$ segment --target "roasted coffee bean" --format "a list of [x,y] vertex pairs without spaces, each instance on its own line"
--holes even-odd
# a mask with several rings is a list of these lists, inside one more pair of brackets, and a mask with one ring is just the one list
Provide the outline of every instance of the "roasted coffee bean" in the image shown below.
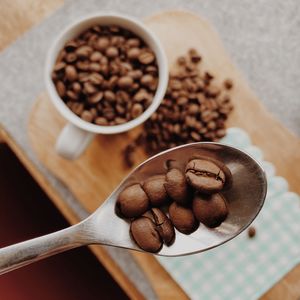
[[64,83],[61,81],[57,81],[56,86],[57,92],[60,97],[64,97],[66,92],[66,89]]
[[138,59],[139,56],[141,52],[140,48],[134,47],[136,48],[130,48],[127,53],[127,57],[131,60],[135,60]]
[[143,110],[143,106],[141,104],[137,103],[136,103],[132,106],[131,113],[132,118],[136,118],[140,115],[142,114]]
[[120,88],[124,88],[126,89],[132,86],[133,84],[133,79],[129,76],[122,76],[124,77],[120,77],[118,81],[118,85]]
[[228,79],[227,78],[224,82],[224,87],[228,90],[232,89],[233,85],[233,84],[232,80]]
[[225,183],[223,189],[226,190],[231,188],[233,179],[232,176],[231,172],[227,166],[222,162],[221,161],[208,156],[198,155],[193,158],[195,159],[200,159],[210,161],[212,162],[220,168],[223,172],[225,176]]
[[66,93],[66,95],[70,100],[77,101],[79,97],[78,94],[71,90],[68,90]]
[[227,218],[228,212],[228,208],[226,202],[224,198],[221,194],[217,193],[209,195],[205,194],[196,193],[193,202],[193,211],[198,221],[199,221],[208,227],[213,228],[218,226]]
[[256,234],[256,230],[254,226],[250,226],[248,229],[248,237],[250,238],[254,238]]
[[102,100],[103,96],[103,92],[102,91],[98,91],[100,92],[97,92],[91,96],[88,100],[89,103],[92,104],[96,104]]
[[108,38],[104,36],[105,37],[100,37],[97,42],[96,44],[96,48],[101,51],[105,51],[107,49],[110,44],[110,42]]
[[148,65],[148,64],[152,63],[155,59],[155,57],[153,53],[149,51],[148,51],[141,53],[138,57],[139,62],[142,64]]
[[185,207],[180,205],[175,202],[174,202],[170,205],[169,210],[169,215],[172,222],[176,229],[181,232],[185,234],[190,234],[195,231],[198,227],[199,223],[195,217],[191,208]]
[[86,92],[88,94],[93,94],[97,92],[97,88],[91,83],[90,82],[86,82],[83,84],[83,88],[84,92]]
[[81,90],[82,89],[80,83],[79,82],[75,82],[72,84],[72,88],[75,93],[79,93]]
[[190,191],[188,186],[186,180],[184,173],[180,170],[176,168],[172,168],[166,173],[164,186],[166,190],[168,195],[176,202],[179,204],[184,205],[189,204],[187,203],[191,200],[190,197]]
[[219,191],[223,189],[225,182],[225,176],[224,172],[220,168],[220,167],[211,161],[200,159],[194,159],[189,161],[186,167],[185,172],[186,180],[192,187],[201,192],[208,193],[214,193]]
[[168,200],[168,196],[166,190],[164,186],[165,182],[165,175],[157,175],[155,176],[150,177],[143,183],[142,187],[149,199],[151,204],[154,206],[160,206],[165,204]]
[[142,215],[148,218],[149,218],[155,223],[157,231],[159,232],[160,236],[165,244],[169,246],[173,243],[175,238],[175,234],[174,227],[172,223],[165,213],[161,210],[157,208],[152,208],[152,209],[146,212],[146,213]]
[[84,45],[82,46],[78,48],[77,48],[75,52],[77,56],[82,58],[86,58],[90,56],[92,54],[93,50],[90,46]]
[[92,62],[96,62],[101,61],[99,60],[103,57],[102,56],[101,52],[97,51],[95,51],[91,54],[90,59]]
[[67,67],[66,65],[65,71],[66,79],[70,81],[71,82],[75,81],[76,79],[77,81],[78,76],[76,68],[72,65],[68,65]]
[[93,115],[90,111],[86,110],[82,112],[81,117],[84,121],[91,122],[93,119]]
[[108,58],[114,58],[118,56],[119,54],[118,48],[112,46],[107,48],[105,53]]
[[130,232],[133,239],[139,247],[145,251],[155,253],[159,251],[163,245],[162,240],[158,231],[155,224],[148,218],[146,217],[140,217],[131,222],[130,228]]
[[95,120],[95,124],[103,126],[108,125],[108,120],[106,118],[102,117],[97,117]]
[[117,209],[122,216],[130,218],[135,217],[141,216],[144,212],[146,212],[149,206],[149,201],[148,197],[142,188],[140,184],[135,184],[126,188],[119,194],[116,205]]

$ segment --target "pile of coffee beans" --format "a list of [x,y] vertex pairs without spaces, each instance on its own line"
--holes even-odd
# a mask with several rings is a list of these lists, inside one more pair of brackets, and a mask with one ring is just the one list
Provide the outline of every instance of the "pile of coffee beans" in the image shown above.
[[228,79],[221,84],[217,84],[216,80],[210,72],[204,71],[200,68],[202,58],[195,49],[190,49],[186,55],[178,58],[174,71],[170,73],[170,78],[167,92],[159,108],[144,125],[144,129],[140,136],[124,150],[126,164],[130,167],[133,163],[132,153],[137,145],[142,145],[149,154],[153,154],[169,148],[188,143],[203,141],[216,141],[225,135],[225,122],[229,114],[233,108],[230,97],[230,92],[233,87],[233,82]]
[[142,39],[126,29],[116,26],[94,26],[81,34],[76,38],[67,42],[59,54],[52,74],[52,78],[59,96],[73,112],[84,120],[99,125],[119,125],[136,118],[144,112],[151,103],[158,84],[158,69],[154,53],[145,43]]
[[210,228],[214,228],[218,226],[227,218],[228,212],[227,202],[221,192],[222,190],[230,188],[232,183],[232,176],[230,170],[221,162],[211,158],[197,156],[190,159],[183,170],[174,164],[174,161],[167,163],[168,167],[166,174],[160,174],[152,176],[142,182],[133,184],[125,188],[119,195],[116,204],[116,212],[120,217],[129,219],[131,223],[130,228],[130,233],[132,238],[140,248],[146,251],[155,253],[160,251],[163,245],[171,246],[175,239],[175,232],[174,227],[180,232],[186,234],[190,234],[198,229],[200,222]]

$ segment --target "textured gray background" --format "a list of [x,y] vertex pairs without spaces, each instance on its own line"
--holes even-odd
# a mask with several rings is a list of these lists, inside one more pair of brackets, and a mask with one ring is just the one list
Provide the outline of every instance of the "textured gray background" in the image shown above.
[[[67,1],[65,5],[41,23],[26,33],[0,54],[0,121],[23,148],[27,154],[47,177],[52,185],[56,187],[68,204],[83,218],[86,214],[65,187],[61,184],[38,162],[28,143],[26,131],[29,113],[36,97],[44,88],[43,79],[43,69],[46,52],[54,37],[59,33],[61,29],[80,16],[97,11],[111,10],[133,15],[141,18],[162,10],[183,8],[200,14],[210,21],[219,33],[231,57],[248,80],[250,85],[268,109],[292,131],[300,137],[300,0],[223,0],[183,1],[185,0],[161,1],[156,0],[146,1],[137,0],[123,1],[80,0],[78,1]],[[150,288],[144,285],[143,275],[129,258],[127,252],[122,254],[116,250],[110,250],[111,254],[126,270],[132,280],[138,283],[139,289],[146,293],[149,298],[154,298]]]

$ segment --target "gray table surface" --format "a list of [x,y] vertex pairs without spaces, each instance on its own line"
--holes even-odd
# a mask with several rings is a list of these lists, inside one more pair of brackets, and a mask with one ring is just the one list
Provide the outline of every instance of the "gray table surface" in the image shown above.
[[[87,214],[77,202],[66,188],[40,164],[30,146],[26,130],[29,114],[36,96],[44,90],[43,73],[45,56],[50,45],[55,36],[67,25],[81,16],[98,11],[115,11],[132,15],[141,18],[162,10],[183,8],[200,14],[210,21],[219,33],[230,56],[247,79],[250,85],[267,108],[271,112],[288,128],[300,137],[300,5],[300,1],[294,0],[242,0],[225,0],[221,1],[213,0],[164,0],[141,1],[135,0],[122,1],[112,0],[108,1],[100,0],[78,0],[76,1],[67,1],[63,7],[19,38],[17,41],[0,53],[0,122],[12,135],[30,158],[49,180],[80,218],[84,218]],[[145,296],[149,299],[154,299],[155,295],[144,279],[144,275],[130,257],[128,252],[110,248],[109,252]]]

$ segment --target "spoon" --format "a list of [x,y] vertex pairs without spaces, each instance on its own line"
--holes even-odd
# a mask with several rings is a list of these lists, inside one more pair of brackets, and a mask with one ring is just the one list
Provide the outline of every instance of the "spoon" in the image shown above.
[[91,244],[100,244],[142,251],[131,238],[129,232],[130,223],[115,214],[115,203],[119,194],[126,186],[143,180],[152,175],[166,172],[168,162],[172,161],[182,170],[190,158],[196,155],[206,156],[223,162],[230,170],[233,176],[232,187],[223,194],[228,201],[229,214],[226,220],[218,227],[214,229],[210,229],[201,224],[198,230],[188,236],[176,231],[176,238],[174,244],[168,247],[164,245],[157,255],[168,256],[181,256],[201,252],[218,246],[234,238],[251,224],[263,206],[267,189],[267,183],[265,174],[261,166],[247,154],[236,148],[224,144],[204,142],[184,145],[162,152],[148,159],[133,170],[120,184],[97,210],[82,222],[62,230],[0,249],[0,275],[7,272],[53,255],[73,248]]

